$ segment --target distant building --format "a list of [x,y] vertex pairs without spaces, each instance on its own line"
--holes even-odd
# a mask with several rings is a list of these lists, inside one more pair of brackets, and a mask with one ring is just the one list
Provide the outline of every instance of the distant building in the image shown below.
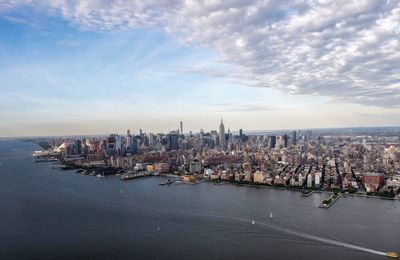
[[366,187],[368,193],[369,192],[374,192],[378,190],[384,183],[384,179],[382,174],[378,173],[364,173],[362,177],[362,182],[365,187]]
[[269,139],[269,148],[275,148],[276,144],[276,136],[270,136]]
[[214,175],[214,171],[212,169],[208,168],[204,170],[204,177],[209,178],[210,178],[213,173]]
[[219,145],[222,146],[225,144],[225,129],[222,118],[221,116],[221,120],[219,128]]
[[108,155],[111,156],[115,156],[117,154],[116,139],[116,135],[114,134],[112,134],[107,138],[106,143],[106,150]]
[[132,136],[130,132],[130,130],[127,130],[126,147],[126,151],[129,153],[136,153],[138,150],[138,145],[136,136]]
[[297,144],[297,134],[295,133],[298,133],[294,130],[292,133],[291,140],[292,138],[292,144],[295,145]]
[[155,164],[154,165],[154,171],[161,173],[167,173],[170,171],[170,167],[169,164],[165,163],[157,163]]
[[74,150],[74,154],[80,155],[81,153],[82,155],[82,145],[81,140],[77,139],[76,141],[75,139]]
[[256,171],[254,174],[254,182],[257,183],[262,183],[266,182],[264,180],[265,176],[263,172],[261,171]]
[[242,167],[243,167],[244,172],[251,172],[252,168],[250,163],[246,162],[247,163],[243,163]]
[[288,145],[288,135],[286,134],[282,136],[283,141],[284,145],[284,147],[287,147]]
[[171,151],[172,150],[178,150],[178,143],[179,135],[177,131],[171,131],[167,136],[167,150]]
[[189,169],[190,173],[200,173],[201,171],[201,163],[199,162],[191,162],[190,165]]

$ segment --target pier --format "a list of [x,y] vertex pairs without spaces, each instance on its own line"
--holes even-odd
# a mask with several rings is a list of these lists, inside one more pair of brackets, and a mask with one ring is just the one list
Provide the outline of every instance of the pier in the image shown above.
[[318,207],[320,208],[324,208],[327,209],[331,207],[342,195],[342,193],[337,193],[339,194],[334,194],[330,196],[327,200],[324,200],[322,204]]

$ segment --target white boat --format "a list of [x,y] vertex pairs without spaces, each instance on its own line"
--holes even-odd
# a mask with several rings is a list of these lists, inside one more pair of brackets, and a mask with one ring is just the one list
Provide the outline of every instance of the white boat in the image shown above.
[[255,225],[255,221],[253,219],[252,224],[253,225]]
[[100,174],[95,175],[99,178],[105,178],[105,176]]
[[273,217],[272,211],[270,214],[270,219],[274,218]]

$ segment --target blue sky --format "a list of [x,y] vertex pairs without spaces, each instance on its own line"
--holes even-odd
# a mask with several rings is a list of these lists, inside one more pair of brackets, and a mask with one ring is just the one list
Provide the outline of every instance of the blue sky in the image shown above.
[[[296,19],[293,9],[302,7],[289,8],[284,14],[272,16],[275,6],[269,6],[261,18],[242,24],[237,13],[232,17],[215,17],[214,13],[229,15],[231,9],[248,7],[247,16],[252,9],[248,1],[237,1],[237,6],[200,6],[188,11],[189,6],[176,5],[158,6],[121,6],[110,1],[106,7],[100,0],[76,6],[66,5],[63,1],[45,2],[33,6],[30,2],[22,3],[7,2],[0,6],[0,107],[0,136],[35,135],[95,134],[115,132],[123,133],[127,129],[165,132],[177,128],[182,119],[186,130],[216,129],[221,115],[230,129],[268,129],[390,125],[399,125],[399,81],[390,66],[378,77],[373,74],[360,74],[357,64],[400,64],[398,56],[393,56],[399,44],[396,38],[398,31],[389,32],[383,40],[392,48],[377,58],[370,58],[376,53],[370,53],[364,57],[355,56],[347,60],[343,58],[344,48],[357,52],[351,48],[359,43],[340,45],[342,51],[335,53],[324,50],[325,46],[316,47],[289,33],[286,41],[305,45],[295,50],[275,42],[272,32],[277,25],[285,26],[285,32],[291,30],[291,22]],[[358,30],[372,28],[371,33],[365,36],[368,48],[374,35],[373,24],[380,24],[376,21],[357,26]],[[324,63],[324,59],[339,60],[341,75],[331,63]],[[389,6],[379,12],[391,15],[395,6]],[[272,24],[256,28],[264,19]],[[254,33],[266,28],[271,30],[261,35]],[[352,17],[343,17],[344,25]],[[340,21],[335,23],[336,31],[341,26]],[[365,67],[373,72],[377,67]],[[366,6],[364,12],[373,12]],[[302,21],[307,21],[306,11]],[[170,11],[176,15],[168,17]],[[284,20],[283,15],[291,16]],[[183,19],[188,23],[180,24]],[[308,62],[313,57],[316,61]],[[110,8],[115,11],[107,13]]]

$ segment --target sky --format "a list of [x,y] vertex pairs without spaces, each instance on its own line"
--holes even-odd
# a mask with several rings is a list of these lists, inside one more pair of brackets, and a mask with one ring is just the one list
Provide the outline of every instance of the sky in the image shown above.
[[184,132],[217,129],[221,118],[230,131],[284,129],[377,126],[400,126],[400,1],[368,0],[286,0],[247,1],[243,0],[140,0],[136,1],[76,0],[1,0],[0,6],[0,137],[124,133],[129,129],[135,133],[142,129],[146,132],[164,132],[177,129],[183,120]]

